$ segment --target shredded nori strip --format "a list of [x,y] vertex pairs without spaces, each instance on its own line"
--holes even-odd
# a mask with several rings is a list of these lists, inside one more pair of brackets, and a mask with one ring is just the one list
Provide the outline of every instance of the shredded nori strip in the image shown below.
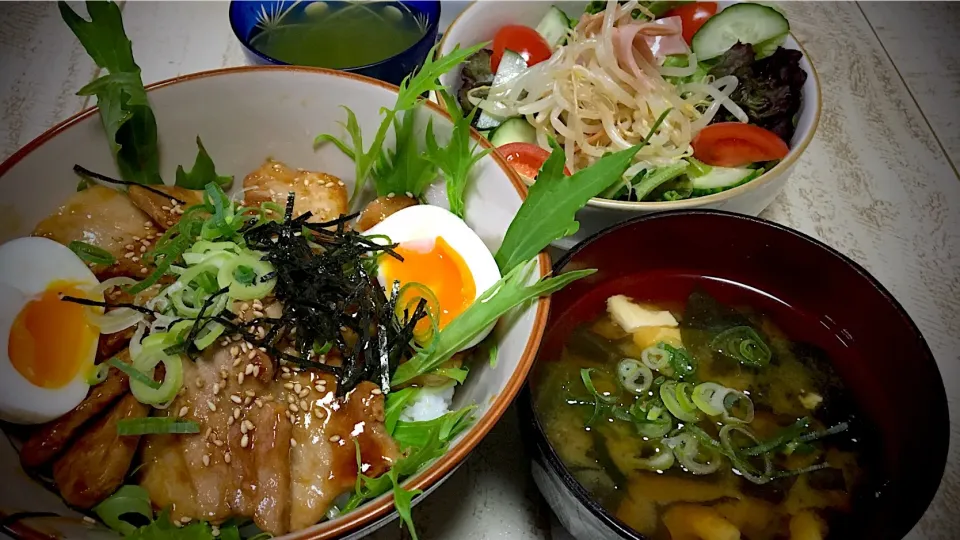
[[394,245],[381,245],[345,227],[356,215],[344,215],[325,223],[309,223],[310,211],[293,219],[294,193],[289,193],[283,222],[269,222],[246,230],[243,234],[249,248],[265,253],[264,260],[273,264],[277,281],[273,292],[283,306],[283,316],[271,323],[267,335],[273,342],[295,333],[294,345],[299,355],[298,363],[315,359],[314,344],[333,343],[342,352],[342,365],[330,370],[337,375],[337,395],[344,395],[363,380],[373,381],[387,391],[391,374],[403,356],[413,353],[411,341],[415,324],[427,315],[425,301],[421,300],[412,312],[405,310],[401,321],[396,314],[396,284],[390,301],[368,269],[368,260],[384,254],[403,260],[393,251]]
[[127,186],[138,186],[150,192],[163,197],[169,200],[173,200],[182,205],[187,205],[186,202],[150,186],[136,182],[118,180],[87,169],[75,163],[73,171],[79,175],[112,184]]

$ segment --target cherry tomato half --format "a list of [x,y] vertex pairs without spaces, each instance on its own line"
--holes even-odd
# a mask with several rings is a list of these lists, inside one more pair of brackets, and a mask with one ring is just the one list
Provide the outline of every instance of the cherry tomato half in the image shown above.
[[752,163],[784,159],[790,150],[785,142],[774,133],[758,126],[736,122],[724,122],[710,125],[700,131],[694,138],[692,144],[695,158],[709,165],[724,167],[742,167]]
[[549,46],[542,36],[534,29],[526,26],[518,25],[508,25],[501,28],[495,36],[493,43],[493,53],[491,57],[491,71],[496,73],[503,55],[504,51],[508,49],[521,55],[526,62],[528,67],[532,66],[547,59],[551,56],[551,51]]
[[718,6],[716,2],[693,2],[689,3],[685,3],[666,12],[662,17],[679,16],[682,22],[682,36],[688,45],[692,43],[692,39],[694,35],[709,18],[716,14]]
[[[497,152],[501,154],[517,173],[527,178],[532,179],[536,178],[542,165],[550,155],[550,152],[534,144],[519,142],[505,144],[497,148]],[[564,166],[564,171],[565,175],[570,176],[570,172],[568,168]]]

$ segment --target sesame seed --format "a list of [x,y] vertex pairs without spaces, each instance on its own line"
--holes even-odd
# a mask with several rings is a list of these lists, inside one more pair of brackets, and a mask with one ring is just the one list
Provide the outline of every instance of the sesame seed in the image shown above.
[[264,316],[263,312],[255,310],[254,312],[253,310],[253,314],[255,318],[263,318]]
[[[144,222],[144,226],[147,228],[152,228],[152,222],[148,220]],[[135,240],[139,239],[137,238],[139,237],[134,237]]]
[[239,419],[239,417],[241,414],[241,409],[239,408],[234,408],[233,413],[233,418],[235,419]]
[[298,393],[301,391],[301,387],[302,388],[300,383],[296,383],[293,387],[294,392]]
[[246,311],[250,309],[250,305],[247,303],[243,303],[242,305],[241,303],[240,310],[242,311]]
[[140,260],[140,258],[135,256],[131,258],[132,263],[133,262],[139,262]]
[[263,401],[270,402],[271,402],[274,400],[274,396],[271,394],[269,394],[265,396],[262,396]]
[[148,269],[145,267],[140,270],[141,275],[142,274],[146,274],[148,273]]
[[240,444],[242,448],[247,448],[247,447],[249,443],[249,439],[248,435],[244,434],[241,439]]
[[230,463],[232,459],[231,453],[230,452],[226,452],[223,457],[225,463]]
[[214,525],[211,529],[211,535],[214,537],[219,537],[220,535],[220,529],[215,526]]
[[164,205],[165,206],[161,206],[161,209],[165,211],[169,211],[172,209],[168,206]]
[[239,386],[240,385],[242,385],[244,381],[245,374],[241,372],[240,374],[239,372],[237,378]]
[[288,403],[294,403],[296,400],[296,398],[292,395],[288,395],[287,398]]
[[224,442],[223,441],[219,439],[215,439],[212,443],[218,447],[222,447],[224,444]]
[[220,389],[220,385],[219,383],[215,383],[213,387],[213,394],[216,395],[219,393]]
[[141,246],[139,250],[140,253],[145,253],[147,251],[147,247],[145,246]]
[[221,369],[220,372],[221,379],[226,380],[229,376],[229,372],[225,369]]
[[300,409],[305,410],[307,410],[309,407],[306,401],[305,400],[301,400],[299,403]]
[[292,390],[294,387],[293,383],[287,382],[288,383],[284,383],[283,387],[288,390]]
[[236,368],[237,367],[241,364],[242,360],[240,358],[236,358],[233,362],[232,367]]
[[244,420],[242,425],[246,426],[246,427],[248,431],[252,431],[255,429],[255,425],[249,420]]
[[307,387],[302,390],[302,391],[298,393],[298,397],[303,398],[305,398],[310,393],[310,389],[311,388]]
[[298,413],[299,411],[299,409],[297,405],[293,403],[292,402],[289,406],[289,408],[290,412],[294,413]]
[[376,395],[378,395],[382,394],[382,390],[381,390],[378,388],[374,388],[371,392],[371,394]]
[[236,356],[238,356],[239,352],[239,347],[237,346],[233,346],[230,350],[230,354],[235,357]]
[[215,404],[211,401],[207,401],[207,405],[209,409],[211,412],[215,412],[217,409]]
[[263,407],[263,403],[260,398],[256,398],[254,401],[258,408],[262,408]]
[[250,397],[256,397],[256,393],[252,390],[247,390],[243,393],[247,396]]
[[171,220],[167,220],[166,223],[167,226],[173,226],[174,224],[175,223]]
[[133,239],[133,240],[138,242],[142,239],[138,236],[134,236]]
[[292,377],[293,376],[289,373],[282,373],[281,376],[282,379],[291,379]]
[[205,432],[203,436],[204,439],[208,439],[211,436],[212,432],[212,428],[208,427]]
[[253,373],[254,377],[259,377],[260,371],[260,366],[258,365],[254,365]]
[[134,245],[132,244],[128,244],[123,247],[128,250],[132,250],[134,249]]
[[282,366],[282,368],[281,368],[284,373],[288,373],[290,372],[290,368],[286,366]]
[[96,522],[97,521],[92,518],[91,518],[88,516],[83,516],[83,521],[84,521],[91,524],[95,524]]
[[296,439],[292,438],[290,440],[290,446],[292,447],[296,447],[297,445]]
[[232,426],[232,425],[235,421],[234,417],[233,416],[229,416],[227,420],[227,426]]
[[[203,461],[204,466],[209,466],[210,460],[209,456],[208,455],[204,455],[202,458],[202,463]],[[189,519],[185,518],[183,519],[187,519],[188,520],[183,522],[185,523],[189,521]]]
[[230,397],[231,401],[232,401],[237,404],[241,404],[242,402],[242,398],[238,395],[231,395]]
[[330,437],[329,441],[335,443],[339,442],[341,439],[342,438],[338,435],[334,435]]
[[[244,373],[244,374],[249,375],[253,373],[253,364],[248,363],[245,368]],[[252,356],[256,356],[255,351],[251,353]]]
[[133,252],[129,252],[124,255],[124,258],[130,259],[130,258],[134,257],[135,254]]
[[243,402],[244,405],[250,405],[252,402],[252,398],[250,397],[246,397]]
[[189,410],[188,406],[183,406],[179,411],[178,416],[180,417],[184,417],[188,414]]
[[246,435],[248,431],[248,429],[246,425],[246,421],[245,421],[240,424],[240,430],[242,434]]

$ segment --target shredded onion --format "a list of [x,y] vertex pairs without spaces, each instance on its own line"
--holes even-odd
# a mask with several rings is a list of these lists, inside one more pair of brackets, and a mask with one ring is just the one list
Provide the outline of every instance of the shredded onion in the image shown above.
[[121,307],[110,311],[104,314],[94,313],[88,312],[87,317],[93,325],[97,326],[102,334],[113,334],[127,329],[141,322],[144,318],[144,314],[133,309],[125,307]]

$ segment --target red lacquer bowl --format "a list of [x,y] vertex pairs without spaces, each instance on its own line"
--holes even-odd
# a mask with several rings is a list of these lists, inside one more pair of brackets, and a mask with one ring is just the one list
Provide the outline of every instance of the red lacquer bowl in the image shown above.
[[[903,538],[919,520],[936,493],[944,471],[949,441],[948,409],[944,387],[937,365],[919,329],[892,295],[858,264],[822,243],[790,229],[760,219],[716,211],[677,211],[646,216],[609,228],[577,245],[553,267],[556,273],[592,267],[599,271],[553,295],[547,333],[537,362],[556,359],[571,329],[602,314],[608,296],[623,293],[649,302],[683,298],[698,284],[722,302],[737,304],[746,298],[751,306],[767,312],[792,339],[812,342],[825,349],[864,421],[876,436],[874,479],[850,518],[852,538]],[[563,523],[579,538],[643,538],[600,507],[564,468],[535,417],[528,385],[519,404],[532,428],[537,483]]]

